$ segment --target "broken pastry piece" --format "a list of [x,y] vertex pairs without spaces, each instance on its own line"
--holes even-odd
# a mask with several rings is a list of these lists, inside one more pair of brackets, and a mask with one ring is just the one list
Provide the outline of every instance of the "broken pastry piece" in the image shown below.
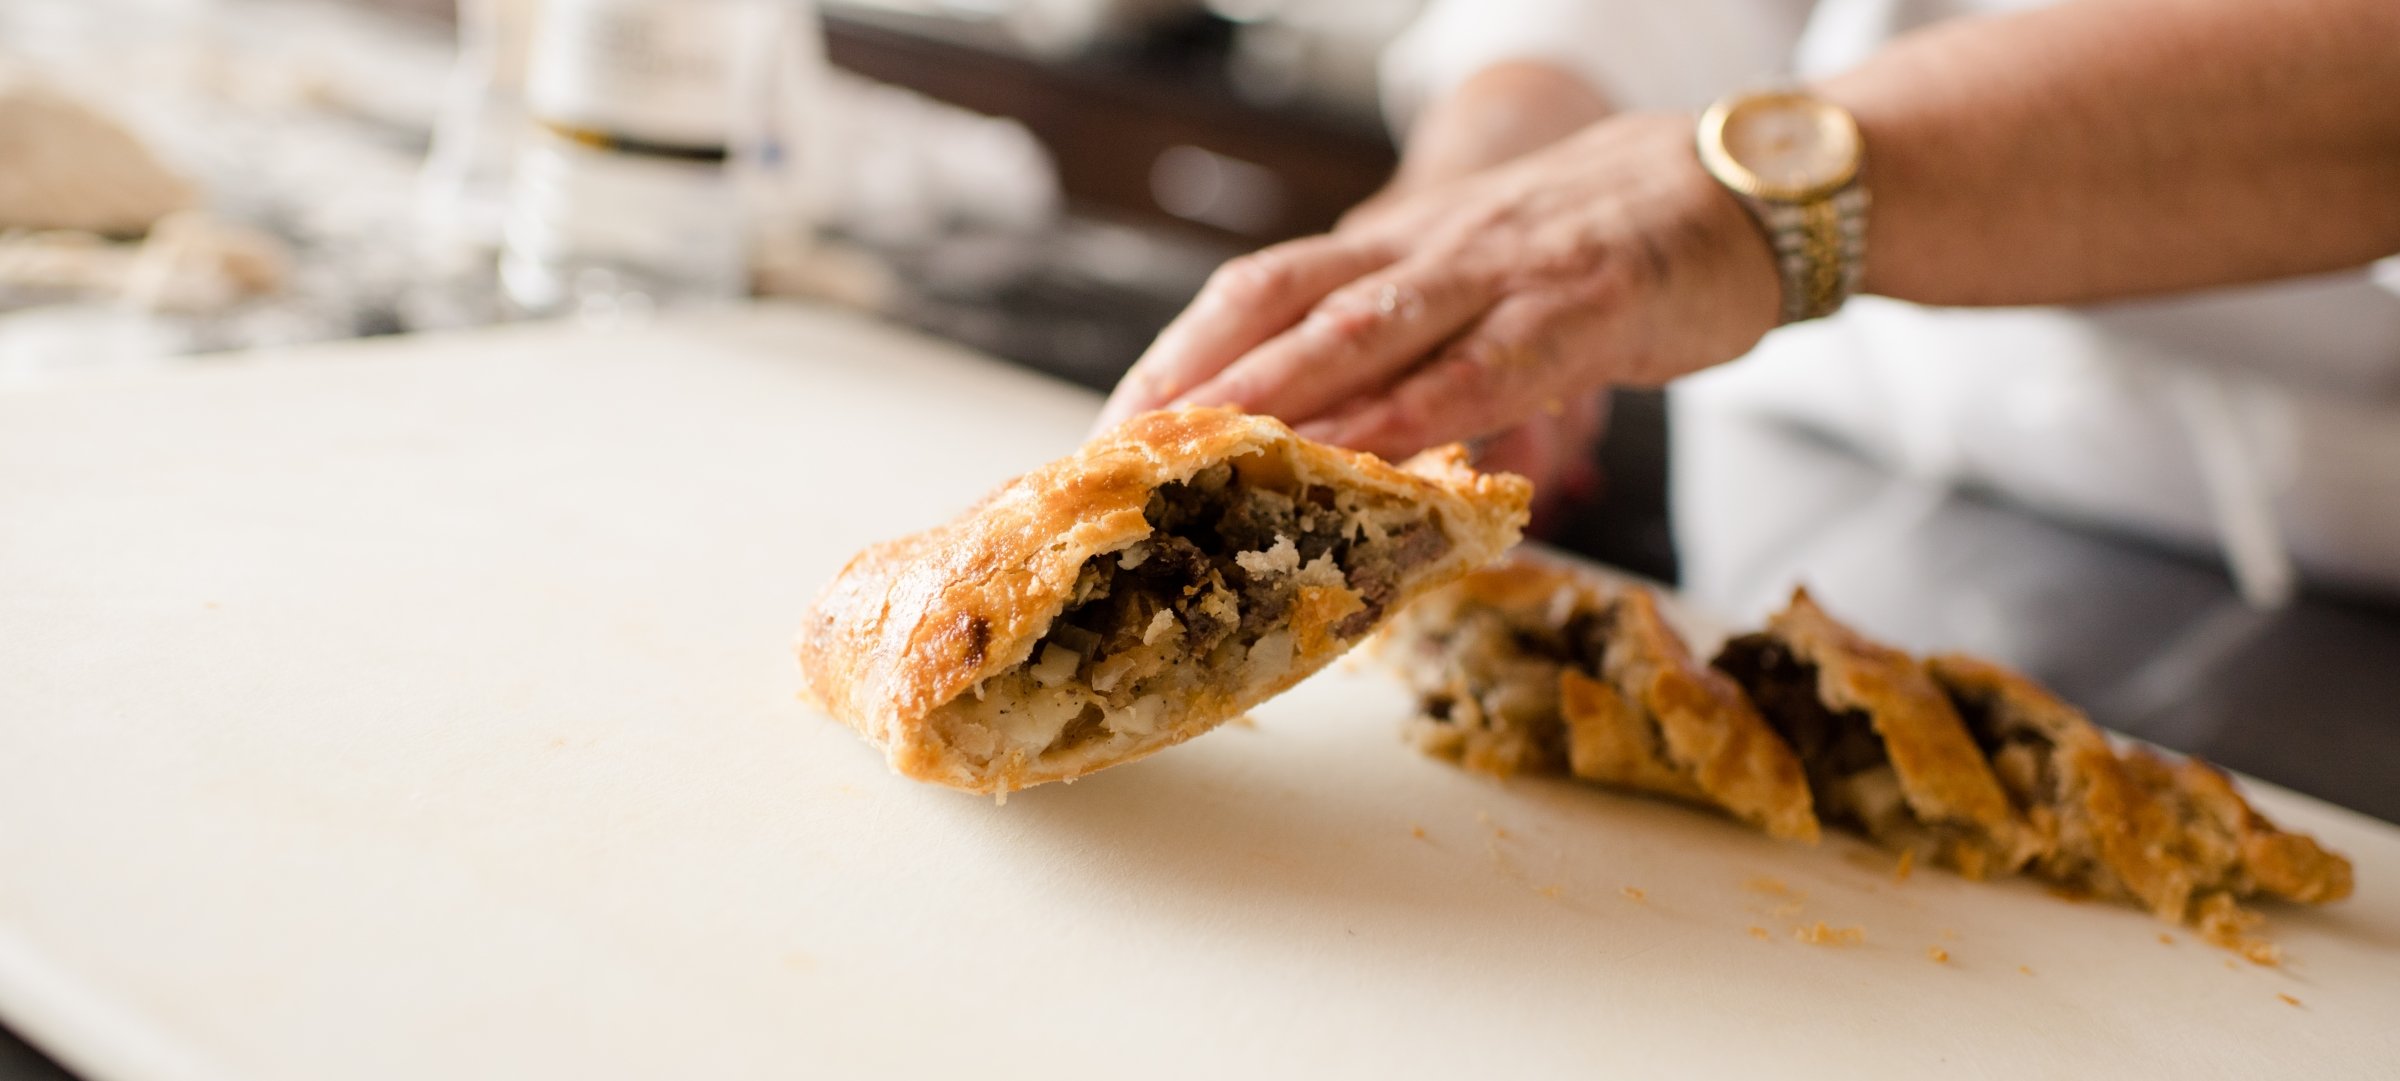
[[1140,415],[1065,458],[1009,482],[950,524],[866,549],[845,567],[812,607],[796,644],[810,695],[884,751],[894,770],[916,779],[992,794],[1075,777],[1172,746],[1238,715],[1328,664],[1407,602],[1488,562],[1518,540],[1531,487],[1515,475],[1475,473],[1458,447],[1429,452],[1402,466],[1303,440],[1277,421],[1222,409],[1185,409]]
[[1479,571],[1407,607],[1377,642],[1376,651],[1419,696],[1420,714],[1411,724],[1410,737],[1422,750],[1494,776],[1565,772],[1567,756],[1560,683],[1562,670],[1580,661],[1593,672],[1600,647],[1595,614],[1606,607],[1607,595],[1592,584],[1529,571],[1519,555],[1503,565]]
[[2265,895],[2309,904],[2338,900],[2352,891],[2352,867],[2307,836],[2283,832],[2249,806],[2224,773],[2199,760],[2172,761],[2141,746],[2119,752],[2082,713],[2023,676],[1997,665],[1961,655],[1931,657],[1926,667],[1955,704],[2038,844],[2029,872],[2081,893],[2139,903],[2162,919],[2198,927],[2210,941],[2266,960],[2271,949],[2246,937],[2259,918],[2241,902]]
[[1694,666],[1646,591],[1521,554],[1431,596],[1393,622],[1384,651],[1419,693],[1423,711],[1411,730],[1429,751],[1495,772],[1542,769],[1725,808],[1780,835],[1813,837],[1818,823],[1855,828],[1913,861],[1939,862],[1974,878],[2020,870],[2079,894],[2131,901],[2262,963],[2274,960],[2274,948],[2247,935],[2260,918],[2244,904],[2262,896],[2319,904],[2349,895],[2351,865],[2307,837],[2282,831],[2256,812],[2222,772],[2198,760],[2174,760],[2139,747],[2121,750],[2081,713],[2024,677],[1991,663],[1952,654],[1922,662],[1831,619],[1803,592],[1761,632],[1727,642],[1712,671]]
[[1776,835],[1815,840],[1819,829],[1799,762],[1726,676],[1698,662],[1660,614],[1653,594],[1639,586],[1608,584],[1579,569],[1521,554],[1422,600],[1397,619],[1381,650],[1419,694],[1422,712],[1411,734],[1424,749],[1489,773],[1552,772],[1717,807]]
[[1914,657],[1870,640],[1827,616],[1802,589],[1763,631],[1729,640],[1714,663],[1738,682],[1803,763],[1819,815],[1829,822],[1856,828],[1888,847],[1944,864],[1974,878],[2013,872],[2034,854],[2030,839],[2022,834],[2002,787],[1950,701]]

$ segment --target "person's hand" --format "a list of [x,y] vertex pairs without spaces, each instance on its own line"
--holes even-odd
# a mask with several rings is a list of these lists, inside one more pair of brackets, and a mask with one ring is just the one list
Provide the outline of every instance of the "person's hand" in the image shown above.
[[1765,240],[1736,201],[1701,170],[1693,154],[1690,118],[1671,114],[1630,114],[1600,123],[1548,149],[1469,178],[1409,193],[1356,215],[1335,233],[1282,244],[1226,264],[1134,367],[1103,411],[1103,425],[1166,404],[1223,404],[1281,417],[1307,435],[1397,459],[1434,444],[1496,436],[1537,415],[1560,415],[1608,384],[1650,385],[1745,353],[1777,320],[1779,287]]
[[[1450,184],[1555,144],[1610,115],[1607,99],[1575,73],[1542,61],[1514,60],[1492,65],[1472,75],[1426,109],[1411,128],[1399,169],[1389,185],[1345,215],[1336,232],[1358,230],[1421,191]],[[1480,443],[1475,459],[1483,468],[1520,474],[1535,484],[1530,533],[1545,534],[1560,508],[1596,495],[1602,480],[1596,461],[1608,414],[1610,393],[1604,388],[1567,400],[1563,409],[1540,411]]]
[[1568,400],[1558,412],[1541,411],[1476,445],[1473,459],[1477,468],[1519,474],[1534,483],[1528,535],[1548,538],[1562,508],[1588,500],[1599,493],[1603,479],[1597,460],[1611,402],[1607,390],[1599,390]]

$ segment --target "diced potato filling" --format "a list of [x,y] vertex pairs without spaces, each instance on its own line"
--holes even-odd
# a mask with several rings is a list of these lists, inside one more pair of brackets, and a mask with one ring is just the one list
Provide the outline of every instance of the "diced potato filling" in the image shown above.
[[1352,640],[1372,627],[1408,575],[1448,552],[1451,543],[1437,522],[1398,502],[1315,485],[1253,483],[1232,465],[1219,465],[1154,493],[1144,513],[1154,532],[1124,549],[1094,556],[1083,566],[1067,606],[1022,665],[996,675],[937,711],[935,721],[952,746],[986,761],[1013,753],[1036,756],[1104,740],[1136,740],[1155,735],[1176,699],[1205,689],[1224,694],[1276,683],[1289,674],[1297,650],[1289,620],[1304,588],[1340,590],[1356,599],[1358,610],[1331,628],[1336,636]]

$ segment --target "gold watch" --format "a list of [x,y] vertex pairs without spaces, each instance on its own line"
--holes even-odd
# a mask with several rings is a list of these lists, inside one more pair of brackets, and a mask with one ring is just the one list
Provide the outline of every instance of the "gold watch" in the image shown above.
[[1864,156],[1863,142],[1854,118],[1839,106],[1796,90],[1738,93],[1717,101],[1700,117],[1696,149],[1702,166],[1741,201],[1766,233],[1775,254],[1782,287],[1782,323],[1824,317],[1838,310],[1857,286],[1863,257],[1868,196],[1860,177]]

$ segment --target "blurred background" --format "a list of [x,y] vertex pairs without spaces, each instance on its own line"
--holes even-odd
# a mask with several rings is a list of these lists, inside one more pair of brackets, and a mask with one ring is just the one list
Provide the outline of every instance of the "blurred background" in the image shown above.
[[[639,317],[621,309],[722,290],[669,288],[629,301],[624,286],[510,291],[496,273],[512,227],[566,234],[637,205],[656,215],[693,192],[604,175],[613,162],[545,158],[562,111],[604,134],[693,123],[629,99],[676,92],[639,68],[664,56],[624,56],[609,27],[753,19],[745,44],[693,42],[677,60],[746,71],[728,142],[748,170],[741,219],[750,288],[854,304],[1094,387],[1107,387],[1220,260],[1268,242],[1320,230],[1385,179],[1394,156],[1375,104],[1375,56],[1417,6],[1291,0],[686,0],[12,0],[0,12],[11,110],[76,108],[51,124],[115,128],[76,168],[120,188],[147,156],[146,190],[121,192],[111,213],[84,216],[0,203],[0,378],[294,342],[450,328],[556,312],[592,319]],[[666,261],[720,224],[702,223],[666,240]],[[619,36],[671,38],[672,24]]]
[[[1378,55],[1417,15],[1420,0],[378,0],[12,0],[0,9],[0,135],[32,169],[0,184],[0,386],[130,366],[201,363],[224,351],[562,317],[603,325],[645,319],[660,308],[758,293],[857,308],[1099,390],[1110,386],[1219,262],[1267,243],[1321,231],[1387,179],[1397,156],[1378,104]],[[1607,495],[1575,514],[1576,547],[1663,578],[1675,573],[1665,507],[1663,406],[1657,394],[1621,396],[1604,458]]]

